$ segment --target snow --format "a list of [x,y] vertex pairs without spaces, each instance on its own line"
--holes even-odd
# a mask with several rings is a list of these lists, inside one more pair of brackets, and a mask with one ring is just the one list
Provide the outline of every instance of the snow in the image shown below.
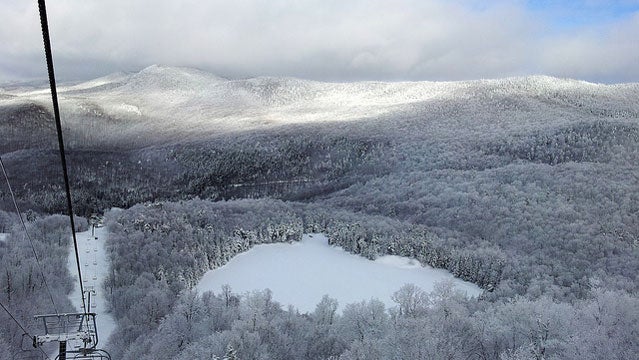
[[[388,120],[389,126],[385,131],[398,131],[401,119],[420,119],[420,130],[429,137],[459,139],[465,136],[473,138],[479,133],[493,134],[496,128],[506,131],[524,126],[538,129],[550,124],[561,125],[580,119],[564,116],[563,107],[574,107],[587,114],[598,109],[619,109],[622,113],[639,114],[639,103],[633,101],[639,93],[637,84],[605,85],[541,76],[534,76],[500,79],[451,82],[370,82],[328,83],[291,78],[261,77],[246,79],[226,79],[195,69],[154,65],[134,74],[115,74],[72,86],[60,86],[58,90],[61,112],[73,115],[64,117],[65,126],[76,129],[96,124],[85,121],[87,117],[99,116],[106,137],[117,142],[124,138],[153,137],[160,142],[178,139],[198,139],[205,135],[269,128],[290,124],[355,122],[370,119]],[[7,92],[0,99],[0,107],[30,103],[50,108],[49,87],[38,88],[19,88]],[[535,110],[542,116],[521,118],[499,109],[529,111]]]
[[396,256],[383,256],[374,261],[349,253],[338,247],[329,246],[326,236],[319,234],[306,234],[299,243],[286,243],[259,245],[244,253],[237,255],[222,267],[207,272],[196,286],[198,292],[211,291],[219,293],[223,285],[229,284],[234,292],[241,294],[256,290],[271,289],[274,299],[284,305],[292,304],[302,312],[312,312],[325,294],[338,300],[341,310],[347,304],[375,298],[385,303],[388,308],[396,305],[391,299],[391,295],[406,283],[412,283],[427,291],[431,291],[437,282],[452,281],[458,289],[470,296],[478,296],[482,290],[475,285],[455,278],[447,271],[421,265],[417,260]]
[[[88,312],[95,312],[99,339],[99,348],[103,348],[115,327],[115,321],[110,314],[106,312],[106,298],[102,285],[104,280],[108,274],[109,266],[105,244],[108,234],[107,229],[103,227],[96,227],[92,237],[91,230],[77,233],[78,249],[83,280],[83,286],[85,290],[92,290],[95,292],[91,294],[91,307]],[[70,298],[76,306],[77,312],[82,312],[82,303],[79,286],[76,280]],[[67,265],[70,273],[73,277],[77,277],[77,266],[75,258],[73,246],[71,244]]]
[[9,234],[7,233],[0,233],[0,242],[6,242],[6,240]]
[[128,113],[132,113],[138,116],[142,116],[141,112],[137,106],[124,103],[120,104],[116,104],[112,105],[112,108],[114,112],[118,111]]

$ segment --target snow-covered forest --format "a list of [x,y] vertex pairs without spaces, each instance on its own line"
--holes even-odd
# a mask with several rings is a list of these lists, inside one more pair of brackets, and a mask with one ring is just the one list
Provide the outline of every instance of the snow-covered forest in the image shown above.
[[[72,301],[68,296],[75,280],[68,272],[65,263],[69,250],[70,242],[68,218],[60,215],[38,216],[32,212],[27,213],[27,230],[39,259],[36,261],[29,243],[16,214],[0,211],[0,230],[7,235],[0,243],[0,263],[2,267],[2,274],[0,278],[1,299],[30,331],[34,331],[42,326],[32,317],[37,314],[47,314],[53,312],[75,312]],[[13,359],[20,356],[21,347],[29,349],[32,340],[23,337],[23,332],[10,318],[6,313],[2,311],[0,318],[0,359]],[[77,223],[78,231],[87,229],[87,221],[80,218]],[[46,280],[42,279],[41,273],[46,274]],[[50,291],[50,298],[47,286]]]
[[[637,84],[603,85],[543,76],[448,83],[323,83],[293,79],[267,78],[228,80],[195,70],[154,66],[137,73],[115,75],[84,84],[65,86],[60,90],[75,208],[79,215],[104,214],[109,236],[110,275],[104,285],[117,327],[107,346],[114,358],[173,359],[202,358],[297,359],[632,359],[639,350],[639,219],[639,109]],[[394,309],[372,299],[346,305],[340,314],[333,299],[324,298],[311,314],[278,305],[268,290],[258,289],[253,293],[195,293],[192,288],[206,271],[223,265],[233,257],[257,244],[298,241],[308,232],[323,232],[333,244],[370,259],[385,255],[402,255],[445,270],[484,289],[480,298],[466,298],[444,283],[432,294],[408,285],[397,290]],[[64,266],[70,238],[64,230],[64,199],[47,94],[41,89],[14,88],[0,91],[0,129],[7,139],[0,147],[11,181],[34,234],[56,297],[63,305],[73,277]],[[32,327],[31,315],[48,307],[39,273],[33,272],[32,255],[19,227],[6,188],[1,187],[1,232],[10,234],[0,242],[2,299]],[[20,331],[5,325],[1,337],[7,358],[20,347]]]

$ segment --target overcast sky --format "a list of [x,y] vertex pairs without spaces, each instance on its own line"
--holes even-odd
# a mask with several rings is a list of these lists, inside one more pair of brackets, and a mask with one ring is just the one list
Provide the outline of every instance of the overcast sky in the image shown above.
[[[490,78],[532,74],[543,74],[602,82],[639,82],[639,0],[537,0],[235,0],[47,0],[56,75],[60,81],[89,79],[117,71],[137,71],[151,64],[197,67],[226,77],[289,76],[328,81],[378,80],[452,80]],[[36,0],[0,0],[0,83],[45,78],[46,72]]]

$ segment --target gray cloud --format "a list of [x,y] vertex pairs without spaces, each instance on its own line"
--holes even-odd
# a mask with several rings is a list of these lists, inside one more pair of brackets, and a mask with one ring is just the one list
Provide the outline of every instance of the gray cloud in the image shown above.
[[[639,28],[639,16],[558,31],[538,10],[528,10],[523,1],[494,1],[489,5],[473,0],[347,0],[272,0],[200,1],[118,0],[104,1],[58,0],[49,2],[48,7],[57,72],[61,79],[85,79],[120,70],[133,71],[154,63],[198,67],[225,76],[238,77],[262,75],[291,76],[324,80],[455,80],[541,73],[597,81],[639,81],[639,66],[636,38]],[[34,1],[5,0],[0,5],[0,81],[45,77],[45,71],[37,8]]]

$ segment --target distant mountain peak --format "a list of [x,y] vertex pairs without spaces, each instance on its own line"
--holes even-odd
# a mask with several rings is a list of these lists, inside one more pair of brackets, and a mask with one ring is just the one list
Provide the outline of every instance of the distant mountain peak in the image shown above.
[[193,68],[168,66],[155,64],[145,68],[131,76],[127,86],[137,90],[143,90],[146,88],[150,90],[194,90],[227,80],[208,72]]
[[[116,73],[76,85],[60,87],[60,105],[79,123],[84,123],[86,118],[99,119],[100,127],[107,123],[102,119],[111,119],[116,124],[135,124],[131,131],[145,136],[154,132],[160,134],[191,133],[198,137],[201,132],[231,132],[293,124],[346,122],[373,119],[434,119],[440,121],[459,118],[462,114],[479,114],[489,120],[488,124],[503,113],[539,113],[543,119],[560,118],[567,112],[574,113],[576,117],[608,115],[619,117],[632,117],[639,112],[639,107],[634,100],[639,96],[639,84],[610,85],[594,84],[583,81],[538,75],[494,79],[442,82],[425,81],[403,82],[362,81],[358,82],[323,82],[287,77],[264,76],[241,79],[224,79],[208,72],[192,68],[168,66],[155,64],[134,73]],[[49,89],[44,85],[36,89],[8,90],[0,94],[0,101],[9,104],[25,103],[50,104]],[[515,116],[513,128],[519,125]]]

